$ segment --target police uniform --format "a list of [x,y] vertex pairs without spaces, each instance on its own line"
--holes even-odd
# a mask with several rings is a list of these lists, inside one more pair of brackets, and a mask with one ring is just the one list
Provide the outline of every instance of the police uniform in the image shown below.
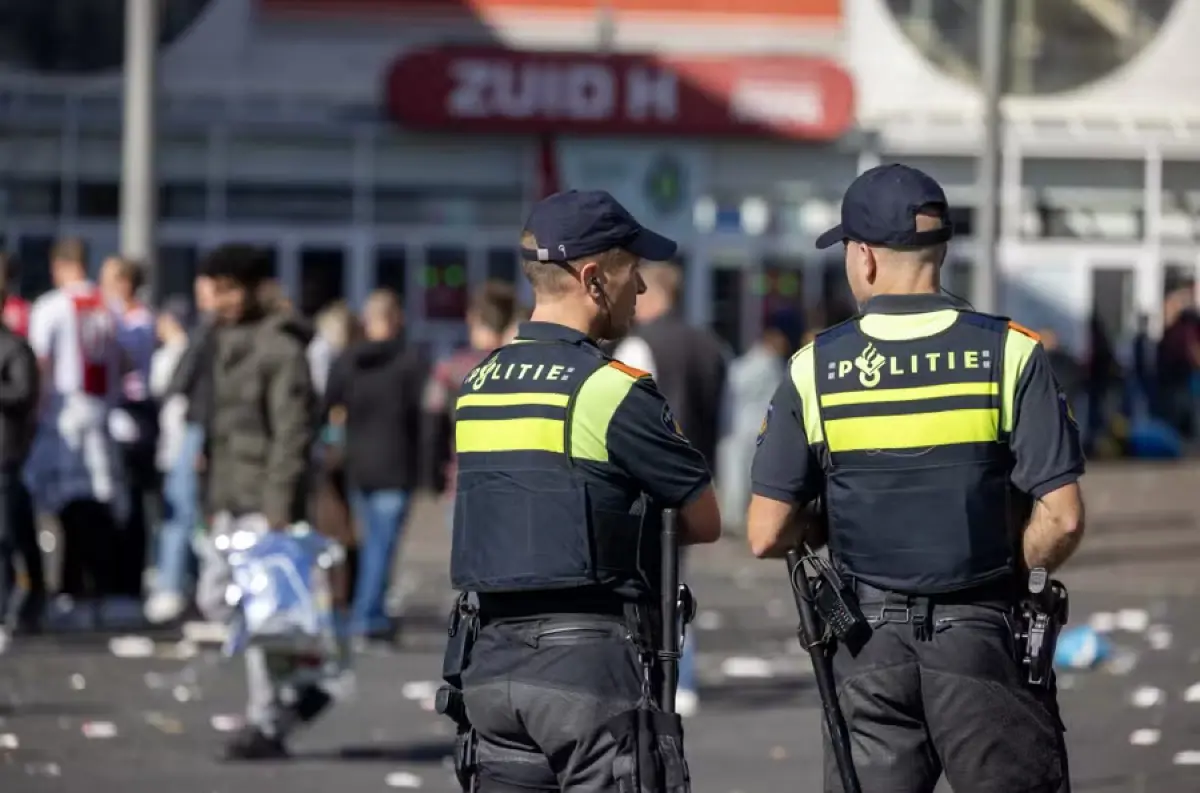
[[[1084,469],[1077,428],[1036,335],[1007,319],[975,312],[946,295],[879,295],[864,305],[860,316],[823,332],[790,361],[790,376],[778,389],[763,424],[753,470],[753,493],[779,501],[804,504],[823,497],[828,519],[830,553],[835,565],[851,578],[874,632],[858,653],[840,646],[833,660],[840,702],[850,731],[854,763],[864,791],[906,793],[931,792],[943,770],[955,791],[1066,791],[1069,785],[1062,727],[1053,692],[1028,688],[1015,655],[1012,618],[1018,586],[1017,506],[1078,480]],[[914,219],[918,207],[947,207],[941,188],[928,176],[903,166],[886,166],[866,172],[846,193],[842,223],[818,243],[849,239],[882,246],[927,245],[929,232],[917,232]],[[831,753],[826,751],[826,791],[842,790]]]
[[[710,485],[705,459],[687,442],[649,374],[612,360],[585,334],[554,323],[526,322],[513,343],[498,349],[467,375],[456,405],[455,436],[458,465],[451,565],[453,588],[478,596],[479,630],[461,677],[464,705],[478,740],[477,772],[480,790],[616,790],[629,761],[609,723],[644,704],[652,682],[647,680],[648,627],[655,612],[660,571],[660,509],[689,503]],[[546,267],[548,250],[567,260],[621,246],[644,258],[668,258],[675,244],[644,230],[609,197],[599,204],[567,200],[535,209],[527,226],[535,235]],[[683,766],[682,747],[668,761]]]

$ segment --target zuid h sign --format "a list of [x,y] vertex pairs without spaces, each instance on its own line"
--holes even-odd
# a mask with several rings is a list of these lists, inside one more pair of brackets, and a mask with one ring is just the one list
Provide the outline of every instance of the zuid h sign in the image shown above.
[[391,64],[386,81],[386,103],[393,119],[407,128],[485,133],[545,133],[627,135],[701,135],[779,138],[820,141],[838,138],[853,125],[853,84],[848,74],[834,62],[815,58],[782,56],[718,57],[671,57],[511,51],[502,49],[449,47],[406,54]]

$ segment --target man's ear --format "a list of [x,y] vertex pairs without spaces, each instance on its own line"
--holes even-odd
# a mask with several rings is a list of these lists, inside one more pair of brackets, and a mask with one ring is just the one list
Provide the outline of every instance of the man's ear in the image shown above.
[[873,285],[877,277],[878,263],[874,250],[869,246],[863,243],[854,243],[859,245],[863,258],[865,279],[869,283]]
[[590,291],[592,282],[595,281],[603,283],[601,269],[597,261],[592,259],[580,264],[577,268],[578,277],[583,286],[586,291]]

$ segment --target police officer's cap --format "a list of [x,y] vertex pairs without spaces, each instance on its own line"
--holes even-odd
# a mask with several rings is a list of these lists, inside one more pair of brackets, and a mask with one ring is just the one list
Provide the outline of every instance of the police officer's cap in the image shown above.
[[583,191],[571,190],[549,195],[534,206],[525,225],[525,231],[533,235],[537,243],[537,249],[522,248],[522,255],[527,261],[562,262],[596,254],[615,248],[621,248],[640,258],[652,261],[668,261],[676,254],[677,243],[643,226],[608,192],[600,190]]
[[[953,228],[948,215],[949,209],[944,191],[934,179],[918,169],[900,164],[887,164],[870,169],[858,176],[846,191],[841,208],[841,223],[818,237],[815,247],[823,249],[848,240],[885,248],[914,248],[927,247],[948,241],[953,235]],[[940,215],[942,222],[941,228],[918,232],[916,218],[919,213]]]

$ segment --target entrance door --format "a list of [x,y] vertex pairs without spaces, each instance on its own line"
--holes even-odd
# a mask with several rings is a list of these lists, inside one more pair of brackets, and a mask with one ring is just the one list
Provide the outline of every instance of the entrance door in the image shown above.
[[51,250],[58,236],[55,224],[27,224],[8,227],[6,231],[6,249],[16,257],[20,267],[20,275],[15,294],[31,301],[53,288],[49,267],[49,261]]
[[367,262],[369,245],[365,235],[359,233],[335,234],[296,233],[285,240],[285,271],[293,272],[292,291],[298,309],[304,316],[312,316],[338,301],[345,301],[352,310],[359,310],[367,296]]
[[347,299],[347,251],[338,245],[303,245],[297,250],[299,286],[297,306],[303,316],[313,316],[333,303]]
[[466,318],[471,296],[486,280],[493,279],[516,284],[521,294],[520,262],[516,242],[511,233],[456,235],[452,233],[432,233],[427,229],[414,230],[392,229],[376,235],[371,246],[371,261],[367,266],[367,288],[388,287],[399,294],[405,307],[410,338],[426,345],[432,357],[442,355],[467,342]]
[[708,283],[707,303],[710,311],[707,318],[714,332],[723,339],[736,354],[742,353],[757,337],[761,326],[762,308],[760,273],[761,257],[757,251],[748,247],[714,247],[709,249],[705,267]]
[[1092,332],[1102,331],[1111,345],[1131,333],[1135,327],[1135,266],[1096,265],[1091,271],[1091,315],[1089,321],[1098,320],[1100,328],[1093,328]]

